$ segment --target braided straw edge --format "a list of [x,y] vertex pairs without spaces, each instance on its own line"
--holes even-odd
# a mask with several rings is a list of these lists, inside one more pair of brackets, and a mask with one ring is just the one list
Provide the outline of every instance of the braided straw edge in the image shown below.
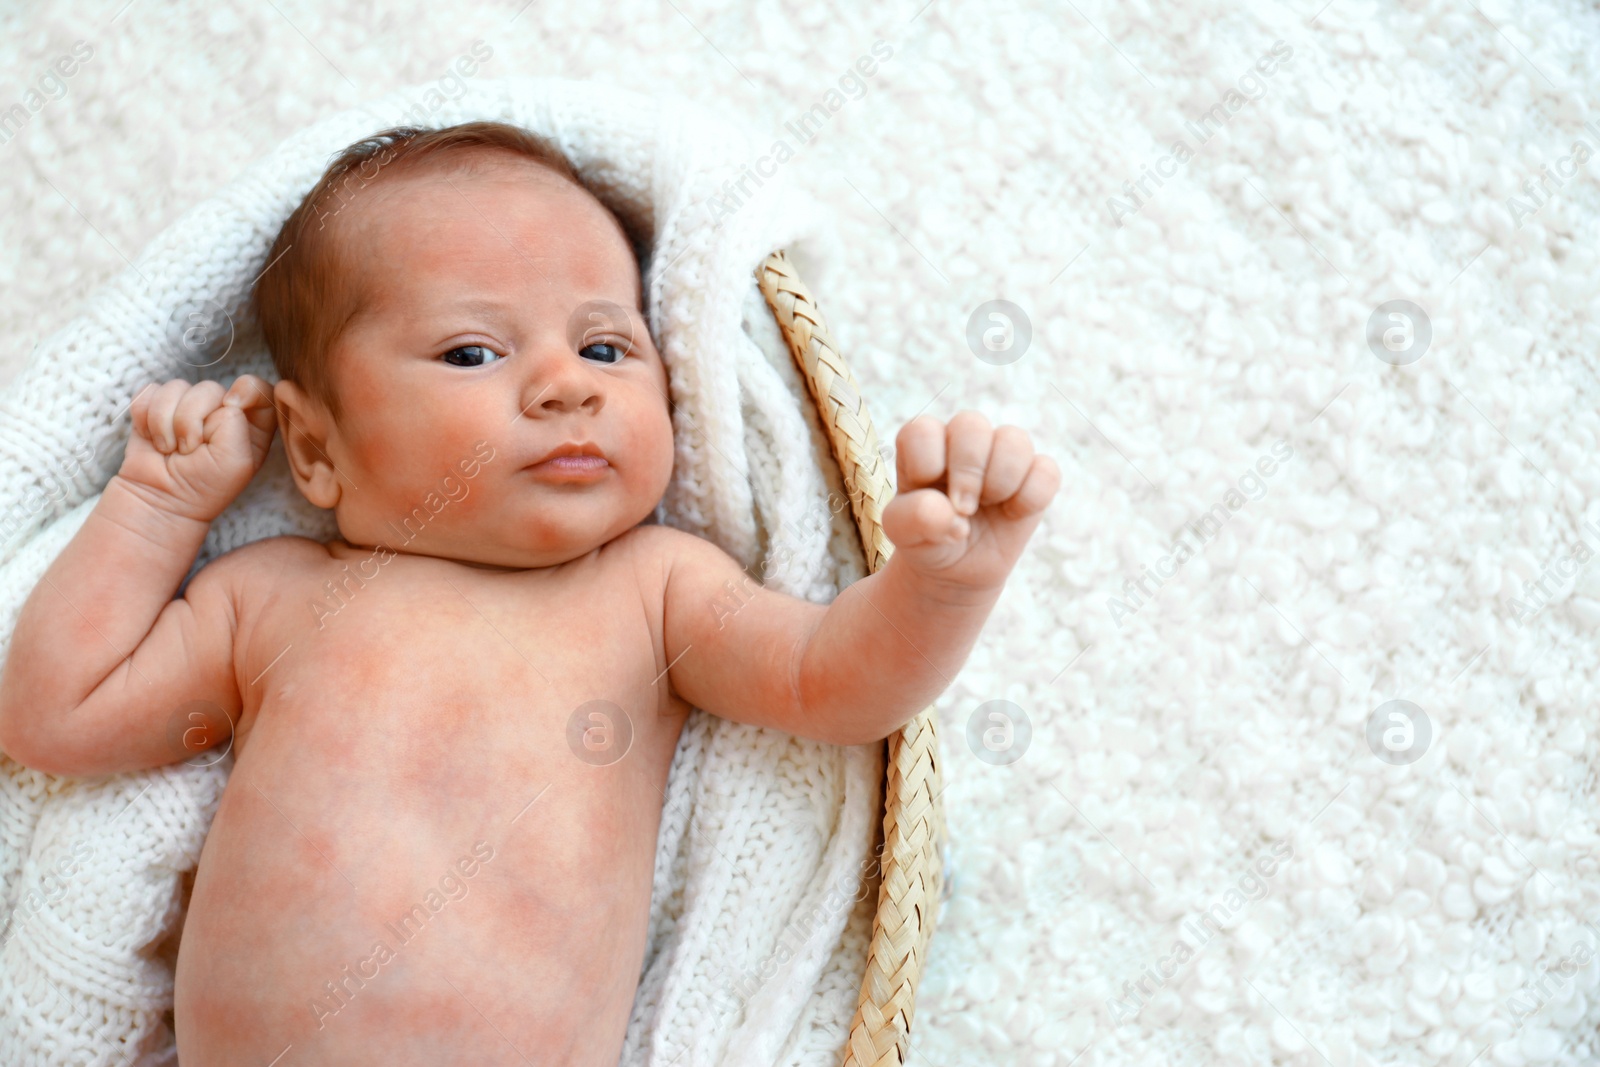
[[[936,717],[928,707],[889,738],[884,804],[882,878],[867,963],[841,1067],[904,1067],[907,1060],[917,990],[935,922],[942,886],[941,852],[945,841]],[[893,547],[880,526],[883,508],[894,494],[885,469],[884,456],[854,376],[835,345],[816,302],[781,249],[768,256],[756,270],[758,284],[805,379],[832,446],[858,525],[869,572],[876,572],[887,562]]]

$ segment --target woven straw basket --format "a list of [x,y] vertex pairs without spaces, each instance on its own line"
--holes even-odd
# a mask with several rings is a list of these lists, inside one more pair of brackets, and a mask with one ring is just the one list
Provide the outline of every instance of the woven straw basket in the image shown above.
[[[908,1058],[915,999],[941,895],[945,827],[940,801],[940,773],[935,715],[930,707],[920,712],[887,740],[881,881],[868,959],[842,1062],[844,1067],[903,1067]],[[769,255],[755,271],[759,286],[802,373],[831,445],[858,527],[869,572],[881,570],[893,550],[880,525],[883,508],[894,495],[866,406],[851,372],[837,348],[811,294],[781,250]]]

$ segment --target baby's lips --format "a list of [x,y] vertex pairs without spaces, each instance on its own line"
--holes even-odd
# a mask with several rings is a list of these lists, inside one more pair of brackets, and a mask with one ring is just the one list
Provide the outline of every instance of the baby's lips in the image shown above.
[[524,469],[533,467],[551,460],[571,456],[591,456],[603,459],[609,464],[609,455],[594,441],[569,441],[557,445],[526,464]]

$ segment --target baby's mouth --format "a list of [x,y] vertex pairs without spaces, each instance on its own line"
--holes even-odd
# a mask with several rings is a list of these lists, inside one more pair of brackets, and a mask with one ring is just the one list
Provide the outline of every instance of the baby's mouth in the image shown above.
[[604,456],[598,454],[598,447],[591,445],[580,446],[564,446],[545,458],[524,468],[540,481],[568,483],[581,483],[597,480],[610,470],[610,464]]
[[585,455],[561,455],[535,464],[532,469],[564,472],[569,471],[577,472],[581,471],[600,470],[610,466],[605,457]]

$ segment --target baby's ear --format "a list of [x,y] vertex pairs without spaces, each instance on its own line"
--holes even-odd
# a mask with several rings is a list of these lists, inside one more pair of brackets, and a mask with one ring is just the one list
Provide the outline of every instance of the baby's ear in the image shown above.
[[332,510],[341,497],[341,487],[338,475],[328,454],[328,437],[333,424],[331,417],[324,407],[293,382],[282,379],[274,387],[274,398],[286,454],[295,483],[307,500],[315,506]]

